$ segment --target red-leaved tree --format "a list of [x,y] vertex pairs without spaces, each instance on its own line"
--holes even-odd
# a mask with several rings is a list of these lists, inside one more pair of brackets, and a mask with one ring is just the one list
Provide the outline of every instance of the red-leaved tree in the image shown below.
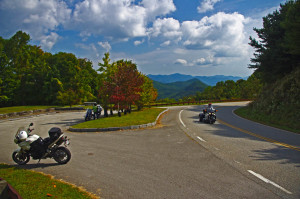
[[137,68],[136,64],[131,61],[128,61],[120,60],[116,62],[117,68],[117,69],[112,78],[111,87],[112,94],[110,97],[110,102],[114,104],[119,108],[131,109],[131,105],[135,104],[140,98],[140,93],[142,90],[142,86],[144,82],[144,80],[142,76],[137,69]]

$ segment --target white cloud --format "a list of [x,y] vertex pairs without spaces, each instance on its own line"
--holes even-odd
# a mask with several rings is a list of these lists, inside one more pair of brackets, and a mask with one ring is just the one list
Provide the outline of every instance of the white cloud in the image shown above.
[[134,45],[137,46],[143,44],[145,40],[144,39],[142,40],[139,41],[139,40],[134,41]]
[[209,56],[205,58],[202,58],[204,57],[195,60],[193,63],[193,65],[201,66],[206,65],[208,65],[214,63],[215,59],[214,61],[214,57],[210,56]]
[[188,62],[184,59],[177,59],[174,63],[174,64],[187,65]]
[[28,32],[33,39],[40,41],[42,45],[46,46],[47,48],[51,48],[57,40],[58,36],[54,31],[58,28],[58,26],[64,23],[70,19],[71,9],[68,8],[65,2],[58,0],[40,0],[42,1],[30,0],[26,1],[20,0],[2,0],[0,3],[0,21],[1,33],[6,35],[10,35],[14,34],[18,30],[22,30]]
[[187,54],[190,52],[185,48],[175,48],[173,51],[173,53],[178,54],[184,54],[182,55]]
[[97,35],[101,35],[112,38],[122,39],[130,37],[146,36],[146,30],[148,22],[151,22],[155,17],[165,15],[175,10],[175,7],[172,0],[144,0],[137,4],[132,0],[84,0],[76,5],[73,14],[73,20],[68,25],[69,28],[88,32]]
[[214,5],[218,2],[222,0],[203,0],[201,3],[201,5],[197,7],[198,12],[200,13],[204,13],[206,12],[214,9]]
[[199,58],[195,60],[178,59],[177,58],[175,62],[174,63],[174,64],[179,65],[185,66],[189,66],[198,67],[196,66],[207,67],[212,65],[210,64],[217,64],[217,58],[216,60],[213,56],[209,56],[205,58],[203,57]]
[[93,35],[98,36],[103,36],[109,39],[113,39],[121,41],[128,41],[129,38],[141,36],[146,36],[147,25],[153,21],[156,17],[165,15],[176,10],[173,0],[97,0],[70,1],[56,0],[5,0],[1,0],[0,3],[0,33],[3,35],[10,36],[20,29],[29,33],[33,39],[41,42],[43,40],[53,32],[57,31],[60,26],[66,30],[79,31],[79,35],[83,37],[84,42],[89,37]]
[[98,46],[99,45],[107,51],[109,51],[111,49],[111,45],[106,41],[107,42],[98,42]]
[[214,52],[218,56],[239,56],[244,55],[246,52],[247,54],[248,46],[245,35],[244,25],[247,21],[244,16],[238,13],[228,14],[220,12],[210,17],[205,17],[198,21],[186,21],[182,23],[183,40],[183,44],[186,48],[191,49],[208,49]]
[[201,65],[203,65],[204,64],[206,60],[203,58],[198,59],[196,60],[196,64]]
[[164,18],[155,20],[152,27],[148,29],[148,34],[150,39],[161,40],[161,46],[167,46],[171,44],[171,42],[181,45],[187,49],[192,50],[200,50],[205,49],[211,51],[215,56],[224,57],[230,57],[243,56],[249,52],[248,37],[245,30],[245,26],[249,21],[249,19],[238,13],[226,14],[228,13],[220,12],[209,17],[205,16],[200,21],[184,21],[180,24],[178,20],[171,18]]
[[39,38],[42,48],[45,49],[49,50],[52,49],[53,46],[57,41],[59,39],[59,35],[57,33],[53,32],[52,31],[49,35],[43,36],[42,36]]
[[[261,16],[259,19],[253,18],[252,21],[238,13],[225,13],[221,12],[192,21],[180,21],[176,18],[164,17],[177,9],[172,0],[53,0],[0,0],[0,36],[9,37],[20,29],[29,33],[33,40],[39,41],[43,48],[50,49],[59,41],[64,39],[59,32],[67,30],[73,33],[66,36],[71,40],[75,34],[81,37],[81,41],[75,39],[74,43],[84,41],[83,44],[75,44],[82,56],[97,60],[103,51],[112,49],[111,45],[117,41],[132,42],[135,46],[142,45],[148,36],[150,49],[157,49],[145,55],[138,53],[143,59],[138,59],[140,63],[148,62],[149,68],[158,65],[157,71],[166,66],[166,72],[177,69],[184,73],[191,68],[216,67],[220,63],[227,66],[244,64],[247,69],[247,62],[252,54],[248,55],[251,48],[247,43],[253,24],[261,23]],[[205,12],[214,9],[215,4],[221,0],[204,0],[198,8],[199,12]],[[125,51],[122,57],[137,56],[130,54]],[[181,67],[186,65],[195,67]]]
[[[211,71],[205,73],[209,74],[227,74],[250,73],[247,67],[252,52],[248,42],[249,35],[248,30],[249,22],[251,22],[250,18],[246,18],[241,14],[237,13],[228,13],[220,12],[210,16],[204,17],[198,21],[184,21],[180,23],[176,19],[170,18],[164,18],[155,20],[152,27],[148,29],[149,38],[152,40],[158,40],[163,47],[171,44],[176,40],[177,47],[170,51],[160,51],[164,59],[157,65],[164,66],[168,66],[176,72],[187,73],[192,73],[192,71],[204,72],[207,68],[211,68]],[[156,53],[155,60],[150,53],[148,59],[156,61],[157,57]],[[171,71],[165,70],[164,73],[171,73]],[[153,67],[152,64],[149,63],[149,67]],[[181,67],[183,66],[194,66],[192,67]],[[177,58],[179,54],[180,59]]]
[[151,21],[157,17],[158,16],[160,16],[168,14],[171,12],[174,12],[176,9],[175,4],[174,6],[173,0],[142,0],[141,5],[146,9],[147,15],[148,20],[152,20]]
[[168,40],[159,45],[163,47],[168,46],[172,43],[170,42],[172,41]]
[[162,19],[158,18],[158,19],[154,21],[152,28],[149,28],[148,32],[151,37],[159,37],[167,38],[168,40],[172,39],[173,40],[177,40],[177,41],[181,39],[181,34],[182,34],[180,30],[180,24],[178,20],[171,18],[164,18]]

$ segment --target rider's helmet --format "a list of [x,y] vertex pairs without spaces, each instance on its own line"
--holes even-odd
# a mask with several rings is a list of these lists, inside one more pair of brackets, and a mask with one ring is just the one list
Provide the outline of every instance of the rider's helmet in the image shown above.
[[208,107],[211,107],[213,105],[210,103],[209,102]]
[[26,139],[28,136],[26,131],[20,131],[17,136],[18,139],[22,141],[26,140]]

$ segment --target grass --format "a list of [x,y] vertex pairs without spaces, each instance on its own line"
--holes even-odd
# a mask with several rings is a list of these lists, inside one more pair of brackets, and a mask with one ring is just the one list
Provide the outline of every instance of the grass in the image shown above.
[[286,123],[282,121],[276,116],[269,114],[264,114],[260,112],[256,112],[251,110],[252,109],[246,106],[247,107],[242,107],[238,109],[235,110],[234,113],[242,117],[256,122],[270,126],[281,129],[289,131],[300,134],[300,129],[289,127],[291,126],[286,125]]
[[53,198],[71,198],[86,199],[99,198],[97,196],[87,192],[82,188],[77,187],[71,184],[64,182],[60,180],[53,179],[52,176],[29,170],[18,168],[17,167],[4,164],[0,164],[0,177],[7,181],[21,196],[24,199],[30,199]]
[[0,108],[0,114],[4,114],[8,113],[17,112],[28,111],[33,110],[44,109],[53,108],[53,106],[16,106],[12,107],[6,107]]
[[129,114],[126,115],[122,114],[122,116],[118,118],[117,114],[111,117],[96,119],[98,120],[93,120],[82,123],[72,126],[72,128],[99,128],[120,127],[124,127],[134,125],[138,125],[150,123],[154,122],[159,114],[166,109],[156,108],[148,108],[141,111],[133,111]]

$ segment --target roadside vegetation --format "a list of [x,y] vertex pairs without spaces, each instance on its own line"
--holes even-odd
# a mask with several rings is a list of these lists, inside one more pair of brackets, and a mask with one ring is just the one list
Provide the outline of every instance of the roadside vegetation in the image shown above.
[[100,66],[99,70],[95,70],[91,61],[83,58],[78,58],[72,53],[61,52],[54,54],[43,51],[41,47],[29,44],[30,38],[29,34],[19,31],[9,39],[4,39],[0,36],[0,107],[39,105],[66,105],[71,106],[85,102],[96,102],[101,104],[104,108],[105,112],[109,109],[115,109],[118,107],[124,109],[130,109],[133,104],[137,105],[140,109],[155,100],[157,96],[157,92],[153,87],[153,83],[148,77],[137,70],[137,65],[130,60],[119,60],[111,62],[109,52],[105,53],[104,58],[97,64]]
[[13,107],[4,107],[0,108],[0,114],[3,114],[15,112],[31,111],[35,110],[44,109],[52,108],[55,106],[15,106]]
[[257,112],[248,106],[245,107],[242,107],[238,109],[237,109],[233,112],[241,117],[242,117],[250,120],[256,122],[270,126],[281,129],[289,131],[296,133],[300,133],[299,126],[299,125],[294,123],[292,124],[289,123],[292,122],[287,119],[283,120],[279,119],[282,118],[275,115],[261,114],[261,111]]
[[87,192],[83,189],[75,186],[69,183],[63,182],[64,181],[54,179],[51,175],[46,175],[41,173],[4,164],[0,164],[0,177],[7,181],[20,195],[24,199],[29,199],[52,198],[67,198],[72,199],[70,198],[87,199],[93,199],[100,198],[95,195]]
[[82,123],[72,126],[72,128],[99,128],[120,127],[124,127],[134,125],[138,125],[151,123],[155,121],[157,117],[161,112],[165,110],[166,109],[156,108],[146,108],[141,111],[132,111],[129,115],[129,113],[119,118],[117,114],[111,117],[107,117],[95,120],[93,120]]
[[280,5],[280,9],[270,14],[263,18],[263,29],[254,29],[259,37],[259,41],[250,37],[250,45],[255,49],[254,58],[251,59],[252,63],[249,67],[255,69],[255,73],[259,78],[263,85],[262,90],[256,100],[247,107],[239,111],[244,117],[279,127],[299,133],[300,133],[300,74],[300,42],[299,38],[300,32],[300,16],[299,12],[300,8],[300,0],[295,1],[287,1],[284,5]]

